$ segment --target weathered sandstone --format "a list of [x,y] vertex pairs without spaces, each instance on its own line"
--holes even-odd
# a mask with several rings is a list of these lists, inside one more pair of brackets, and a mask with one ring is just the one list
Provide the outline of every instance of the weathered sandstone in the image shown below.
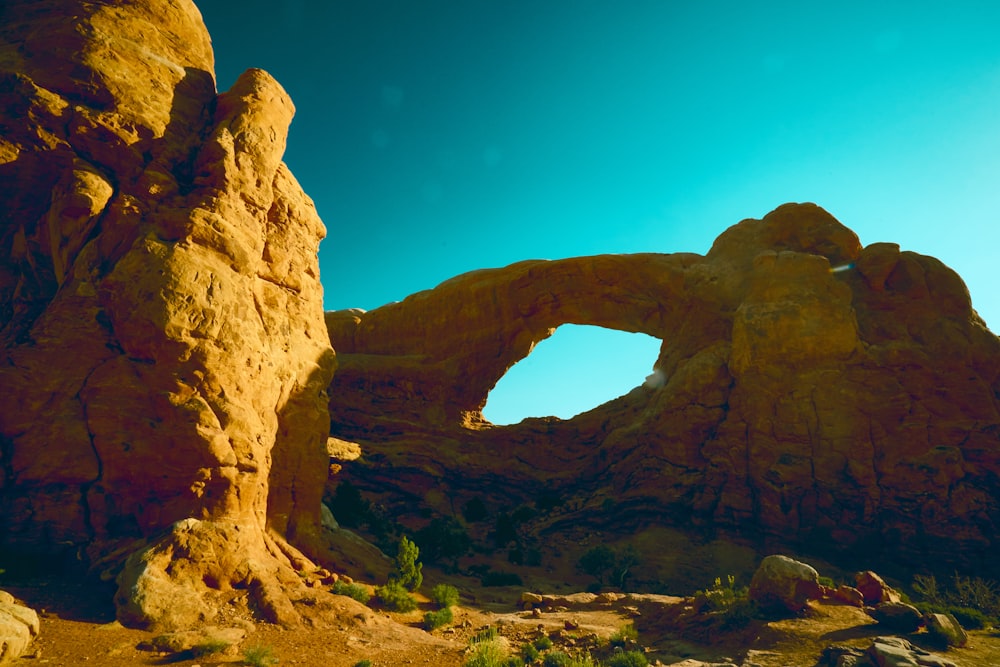
[[[606,515],[619,530],[656,523],[726,531],[768,545],[862,554],[867,562],[890,556],[895,564],[959,564],[996,572],[1000,454],[1000,342],[976,314],[962,279],[939,261],[883,242],[863,247],[855,234],[818,206],[788,204],[757,220],[745,220],[725,231],[705,256],[689,253],[592,256],[554,261],[532,261],[470,273],[376,310],[327,312],[327,323],[340,365],[330,391],[333,436],[360,444],[363,457],[344,466],[343,476],[417,523],[425,509],[447,515],[476,495],[499,507],[551,495],[576,498],[583,505],[567,522]],[[652,382],[574,419],[542,418],[499,428],[480,415],[490,390],[508,369],[559,326],[570,322],[649,334],[663,340]]]
[[15,661],[23,655],[40,632],[40,625],[38,615],[34,610],[17,603],[13,596],[5,591],[0,591],[0,664],[7,664]]
[[216,94],[209,34],[190,0],[109,3],[12,0],[0,7],[0,356],[0,546],[20,552],[68,552],[112,573],[120,569],[118,603],[123,621],[181,627],[212,615],[215,599],[234,586],[248,586],[262,608],[283,623],[297,620],[279,584],[297,580],[294,570],[312,566],[306,555],[321,551],[320,501],[327,470],[327,388],[335,363],[324,325],[316,252],[325,230],[312,204],[281,160],[294,107],[280,85],[264,71],[248,70],[227,92]]

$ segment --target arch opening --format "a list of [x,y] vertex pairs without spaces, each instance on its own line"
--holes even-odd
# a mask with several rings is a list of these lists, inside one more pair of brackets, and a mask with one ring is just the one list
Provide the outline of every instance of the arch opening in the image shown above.
[[563,324],[548,338],[538,343],[530,354],[508,370],[489,394],[483,412],[485,418],[495,425],[512,425],[527,418],[552,416],[568,419],[621,396],[641,385],[651,372],[659,354],[661,341],[647,334],[626,332],[597,326]]

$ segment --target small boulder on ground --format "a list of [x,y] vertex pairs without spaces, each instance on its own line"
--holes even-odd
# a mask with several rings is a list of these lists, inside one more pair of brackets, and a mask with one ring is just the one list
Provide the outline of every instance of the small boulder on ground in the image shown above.
[[879,637],[874,639],[872,646],[868,649],[867,654],[873,663],[878,667],[958,667],[955,663],[947,659],[919,648],[904,639],[897,637]]
[[149,647],[154,650],[166,653],[177,654],[187,652],[193,652],[196,656],[209,653],[224,652],[230,647],[237,647],[246,635],[246,630],[239,628],[221,628],[213,626],[207,626],[193,630],[171,632],[159,635],[150,640]]
[[857,588],[846,585],[841,585],[835,588],[831,588],[827,589],[826,596],[829,600],[860,608],[865,606],[864,596]]
[[40,629],[39,617],[35,611],[25,606],[18,604],[13,596],[4,591],[0,591],[0,664],[6,664],[15,661],[24,654],[31,643],[38,636]]
[[806,607],[809,600],[819,599],[821,595],[818,572],[811,566],[782,555],[771,555],[763,560],[752,578],[749,589],[749,598],[765,611],[799,613]]
[[920,611],[913,606],[902,602],[885,602],[871,608],[868,612],[879,624],[892,631],[910,633],[915,631],[923,625],[923,617]]
[[872,571],[863,571],[855,574],[856,588],[861,592],[864,597],[865,604],[872,605],[877,605],[884,602],[900,602],[901,600],[899,593],[889,586],[879,575]]
[[872,644],[867,650],[845,645],[833,645],[824,649],[817,667],[956,667],[955,663],[943,657],[921,649],[901,637],[876,637]]
[[929,633],[943,641],[948,647],[962,647],[966,645],[968,641],[968,636],[964,629],[954,616],[949,613],[930,613],[925,618],[925,624]]

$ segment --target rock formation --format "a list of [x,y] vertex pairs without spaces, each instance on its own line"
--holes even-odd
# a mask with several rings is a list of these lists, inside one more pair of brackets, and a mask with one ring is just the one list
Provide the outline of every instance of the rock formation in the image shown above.
[[38,615],[36,611],[17,603],[13,596],[5,591],[0,590],[0,664],[7,664],[15,661],[24,654],[39,633],[40,627]]
[[25,553],[67,551],[98,568],[119,569],[119,616],[130,623],[184,626],[212,614],[213,599],[233,586],[249,587],[259,605],[276,620],[293,623],[296,616],[279,584],[297,580],[294,570],[311,566],[305,554],[321,552],[320,501],[326,474],[327,388],[335,365],[323,320],[316,248],[326,232],[312,204],[281,160],[294,107],[280,85],[262,70],[247,70],[227,93],[216,94],[209,34],[191,0],[146,0],[116,3],[9,0],[0,7],[0,383],[0,546]]
[[[765,544],[783,544],[818,551],[864,552],[868,560],[892,555],[895,563],[956,564],[996,572],[1000,454],[1000,343],[976,314],[962,279],[939,261],[883,242],[863,247],[854,233],[817,206],[788,204],[757,220],[745,220],[723,232],[705,256],[689,253],[592,256],[555,261],[531,261],[470,273],[376,310],[327,312],[327,323],[340,366],[330,391],[333,436],[360,444],[363,458],[344,467],[344,477],[416,521],[422,509],[450,515],[470,497],[492,499],[495,507],[548,494],[578,498],[587,517],[604,514],[621,529],[647,522],[721,530]],[[563,323],[592,325],[652,335],[663,341],[652,382],[574,419],[531,419],[505,428],[491,425],[480,415],[489,392],[506,371]]]

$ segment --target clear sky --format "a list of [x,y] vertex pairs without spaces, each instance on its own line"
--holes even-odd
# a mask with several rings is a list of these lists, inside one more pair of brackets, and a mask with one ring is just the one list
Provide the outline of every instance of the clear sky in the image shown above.
[[[213,38],[220,90],[250,66],[268,70],[285,86],[297,107],[285,160],[317,206],[329,232],[319,252],[326,309],[379,307],[472,269],[506,265],[517,260],[628,252],[706,252],[719,232],[746,217],[759,217],[787,201],[816,201],[859,235],[863,244],[886,240],[942,260],[966,279],[977,311],[995,331],[1000,324],[997,267],[1000,236],[1000,2],[985,0],[855,2],[611,0],[197,0]],[[487,416],[501,424],[528,415],[572,416],[641,383],[656,357],[657,342],[611,331],[598,342],[564,326],[504,378],[487,406]],[[595,348],[610,369],[598,369]],[[543,364],[558,349],[564,359]]]

